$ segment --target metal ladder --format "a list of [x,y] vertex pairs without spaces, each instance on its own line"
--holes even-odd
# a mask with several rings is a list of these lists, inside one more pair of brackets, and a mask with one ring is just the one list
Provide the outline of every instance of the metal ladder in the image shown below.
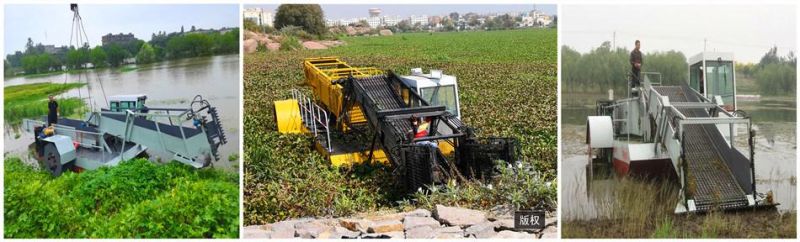
[[[325,148],[330,153],[332,149],[330,141],[330,117],[327,110],[318,105],[311,99],[297,89],[291,89],[292,98],[298,101],[302,122],[304,126],[314,133],[315,138],[319,140],[323,148]],[[321,139],[319,135],[324,133],[324,139]]]

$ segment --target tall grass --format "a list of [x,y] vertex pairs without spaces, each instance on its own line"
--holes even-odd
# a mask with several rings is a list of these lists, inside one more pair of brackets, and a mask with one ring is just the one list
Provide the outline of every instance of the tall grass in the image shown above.
[[[49,95],[58,95],[74,88],[79,88],[85,85],[85,83],[68,83],[64,84],[46,83],[36,83],[32,84],[27,84],[4,87],[4,119],[7,124],[13,125],[17,125],[21,122],[23,118],[33,118],[46,115],[48,111],[47,99]],[[59,104],[59,109],[62,116],[71,117],[69,116],[79,115],[79,109],[85,106],[84,102],[78,98],[60,98],[56,100]]]
[[488,209],[498,205],[510,205],[516,209],[528,209],[537,207],[541,205],[545,208],[554,211],[558,204],[555,198],[557,194],[557,183],[555,179],[550,180],[539,171],[534,170],[528,163],[521,163],[515,166],[498,163],[496,166],[500,173],[492,181],[484,182],[475,180],[463,182],[459,184],[452,180],[440,187],[435,186],[426,191],[421,190],[412,195],[412,199],[404,201],[407,205],[432,209],[438,204],[466,207],[478,209]]
[[647,182],[631,179],[620,179],[610,189],[608,196],[614,199],[606,199],[596,196],[604,206],[599,206],[598,218],[590,220],[570,220],[562,223],[562,238],[752,238],[784,238],[796,236],[796,213],[781,214],[774,210],[731,212],[722,212],[716,211],[705,214],[689,214],[677,215],[673,213],[678,201],[678,187],[671,183]]

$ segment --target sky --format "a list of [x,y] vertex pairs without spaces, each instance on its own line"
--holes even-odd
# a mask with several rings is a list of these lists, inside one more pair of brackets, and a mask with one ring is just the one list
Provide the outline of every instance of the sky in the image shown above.
[[[364,5],[360,4],[356,5],[350,4],[322,4],[321,6],[324,12],[326,18],[338,19],[342,19],[364,17],[368,17],[368,8],[380,8],[383,16],[395,16],[408,17],[412,15],[446,15],[452,12],[456,12],[463,14],[470,12],[480,13],[506,12],[515,11],[528,11],[533,10],[535,4],[518,5],[498,5],[474,4],[452,5],[398,5],[384,4]],[[557,10],[556,5],[552,5],[537,4],[535,7],[543,12],[554,15],[557,14]],[[278,4],[272,4],[270,5],[245,5],[245,8],[252,7],[260,7],[269,10],[274,14]]]
[[[152,34],[159,31],[174,32],[180,31],[182,25],[187,30],[193,25],[202,29],[228,27],[238,27],[240,17],[238,4],[234,4],[152,5],[111,5],[81,4],[80,12],[91,46],[101,45],[101,36],[111,33],[133,33],[135,37],[146,41],[150,40]],[[32,38],[34,43],[51,44],[58,46],[69,44],[72,20],[73,15],[67,4],[48,4],[18,5],[6,5],[4,13],[5,18],[4,25],[5,30],[4,55],[24,50],[28,37]]]
[[632,49],[636,39],[640,39],[642,52],[677,50],[683,52],[687,58],[703,51],[705,39],[706,51],[733,52],[737,62],[757,63],[764,54],[773,46],[777,46],[779,55],[784,56],[791,51],[796,52],[796,10],[795,6],[765,5],[642,5],[637,6],[603,5],[599,6],[585,5],[562,5],[562,15],[559,19],[563,44],[583,53],[597,47],[604,41],[612,41],[616,31],[616,46]]

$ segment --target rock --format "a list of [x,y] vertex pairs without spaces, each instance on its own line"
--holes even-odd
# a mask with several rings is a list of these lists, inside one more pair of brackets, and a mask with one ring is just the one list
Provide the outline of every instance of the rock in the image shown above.
[[345,29],[345,33],[346,31],[347,35],[352,36],[357,34],[356,30],[352,26],[347,26]]
[[412,211],[407,214],[407,216],[425,217],[429,217],[431,216],[431,212],[425,209],[417,209],[413,211]]
[[522,232],[517,232],[505,230],[501,231],[494,236],[493,238],[504,239],[535,239],[538,237],[534,234],[533,234]]
[[265,45],[270,43],[274,43],[274,41],[273,41],[268,38],[259,38],[261,39],[257,39],[258,43],[262,45]]
[[271,238],[294,238],[296,234],[295,225],[299,223],[305,223],[311,221],[311,219],[299,219],[295,220],[288,220],[275,223],[271,225]]
[[402,221],[401,220],[408,214],[404,213],[389,213],[387,214],[372,214],[365,217],[363,218],[365,219],[373,221],[394,220]]
[[333,227],[324,223],[323,221],[310,221],[312,222],[300,223],[295,224],[296,236],[303,238],[318,238],[322,233],[326,232],[330,233],[333,229]]
[[509,205],[499,205],[492,207],[487,213],[487,218],[492,221],[503,219],[512,219],[512,223],[513,221],[513,216],[514,210],[513,206]]
[[405,238],[408,239],[431,239],[435,237],[434,230],[432,227],[428,226],[419,226],[421,227],[416,227],[411,229],[407,229],[405,232]]
[[249,226],[243,227],[241,233],[240,233],[242,238],[270,238],[270,232],[261,228],[263,227],[259,225],[252,225],[254,226]]
[[547,222],[546,226],[557,226],[558,224],[558,217],[554,216],[550,217],[546,217],[545,221]]
[[279,43],[270,43],[266,44],[267,49],[270,51],[276,51],[280,49],[281,44]]
[[384,221],[379,221],[374,223],[368,228],[368,232],[371,233],[384,233],[400,231],[401,233],[403,230],[403,225],[400,221],[396,220],[382,220]]
[[462,208],[454,207],[449,207],[440,205],[436,205],[436,208],[434,212],[434,217],[441,222],[448,225],[455,226],[466,227],[477,224],[488,220],[486,218],[485,213],[480,211]]
[[557,239],[559,238],[559,234],[556,230],[556,232],[549,232],[546,230],[541,233],[540,232],[539,238],[546,239]]
[[324,45],[314,41],[304,41],[306,42],[302,42],[302,46],[306,49],[315,50],[323,49],[327,49],[327,46]]
[[472,236],[479,239],[489,238],[493,238],[497,233],[495,230],[496,226],[495,222],[486,221],[478,224],[473,225],[467,228],[465,232],[467,236]]
[[386,238],[401,239],[405,238],[403,232],[401,231],[394,231],[396,232],[378,233],[372,233],[363,235],[362,238],[368,239],[377,238]]
[[540,237],[557,238],[559,233],[558,232],[558,228],[555,226],[548,226],[540,232],[539,233]]
[[361,231],[352,231],[346,228],[339,226],[334,226],[334,231],[338,236],[339,237],[335,239],[345,238],[343,239],[353,239],[357,238],[361,235]]
[[251,31],[245,30],[244,34],[244,38],[245,40],[249,39],[253,39],[257,34],[257,33]]
[[343,42],[341,41],[335,40],[337,41],[331,40],[322,40],[324,41],[319,41],[319,43],[326,46],[327,47],[334,47],[339,46],[343,44]]
[[358,238],[361,234],[360,232],[352,231],[340,226],[336,226],[331,230],[327,230],[319,234],[316,238],[319,239],[354,239]]
[[500,229],[501,230],[514,230],[514,222],[513,218],[511,219],[500,219],[495,221],[496,228]]
[[446,227],[434,229],[433,233],[433,237],[437,239],[445,239],[460,238],[464,238],[464,232],[460,227],[454,226],[450,226],[452,227]]
[[403,220],[403,226],[405,230],[408,230],[424,226],[433,228],[437,228],[441,226],[440,225],[439,221],[429,217],[406,216]]
[[379,31],[379,34],[382,36],[389,36],[393,35],[393,32],[391,30],[387,29],[383,29]]
[[248,39],[243,42],[243,46],[245,53],[251,53],[256,52],[258,44],[256,40],[252,39]]
[[366,233],[368,232],[368,228],[371,226],[372,222],[368,220],[360,219],[340,219],[340,225],[348,230],[362,233]]

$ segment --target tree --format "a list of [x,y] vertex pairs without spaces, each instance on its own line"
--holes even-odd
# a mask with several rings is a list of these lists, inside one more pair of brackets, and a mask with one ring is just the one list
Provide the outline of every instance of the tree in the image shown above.
[[121,47],[127,51],[131,56],[136,56],[141,48],[145,41],[137,39],[134,40],[126,42],[119,46]]
[[262,32],[262,28],[256,23],[250,19],[244,19],[243,22],[244,29],[253,32],[258,32],[258,33]]
[[4,76],[11,76],[9,75],[13,74],[12,68],[10,62],[6,60],[4,60]]
[[459,13],[457,12],[453,12],[449,14],[449,17],[452,21],[457,22],[459,19]]
[[85,64],[90,63],[91,61],[91,55],[89,47],[90,46],[86,46],[86,45],[78,49],[73,48],[75,47],[71,47],[67,52],[66,56],[65,61],[67,68],[72,69],[76,69],[83,68]]
[[95,68],[100,67],[104,67],[106,66],[107,56],[104,49],[100,46],[96,46],[98,47],[93,48],[91,52],[91,62]]
[[325,25],[323,12],[319,4],[281,4],[278,9],[275,15],[274,24],[277,29],[281,29],[285,26],[299,26],[306,32],[317,35],[322,35],[326,33],[327,29]]
[[107,56],[107,60],[108,64],[112,67],[117,67],[121,65],[123,63],[124,59],[128,57],[129,55],[130,54],[117,44],[112,43],[104,48]]
[[151,63],[155,61],[155,52],[153,48],[149,44],[145,43],[145,45],[144,43],[136,56],[136,60],[137,64],[147,64]]
[[25,47],[25,51],[24,54],[28,55],[35,54],[37,53],[35,47],[34,48],[34,43],[30,37],[27,40]]

